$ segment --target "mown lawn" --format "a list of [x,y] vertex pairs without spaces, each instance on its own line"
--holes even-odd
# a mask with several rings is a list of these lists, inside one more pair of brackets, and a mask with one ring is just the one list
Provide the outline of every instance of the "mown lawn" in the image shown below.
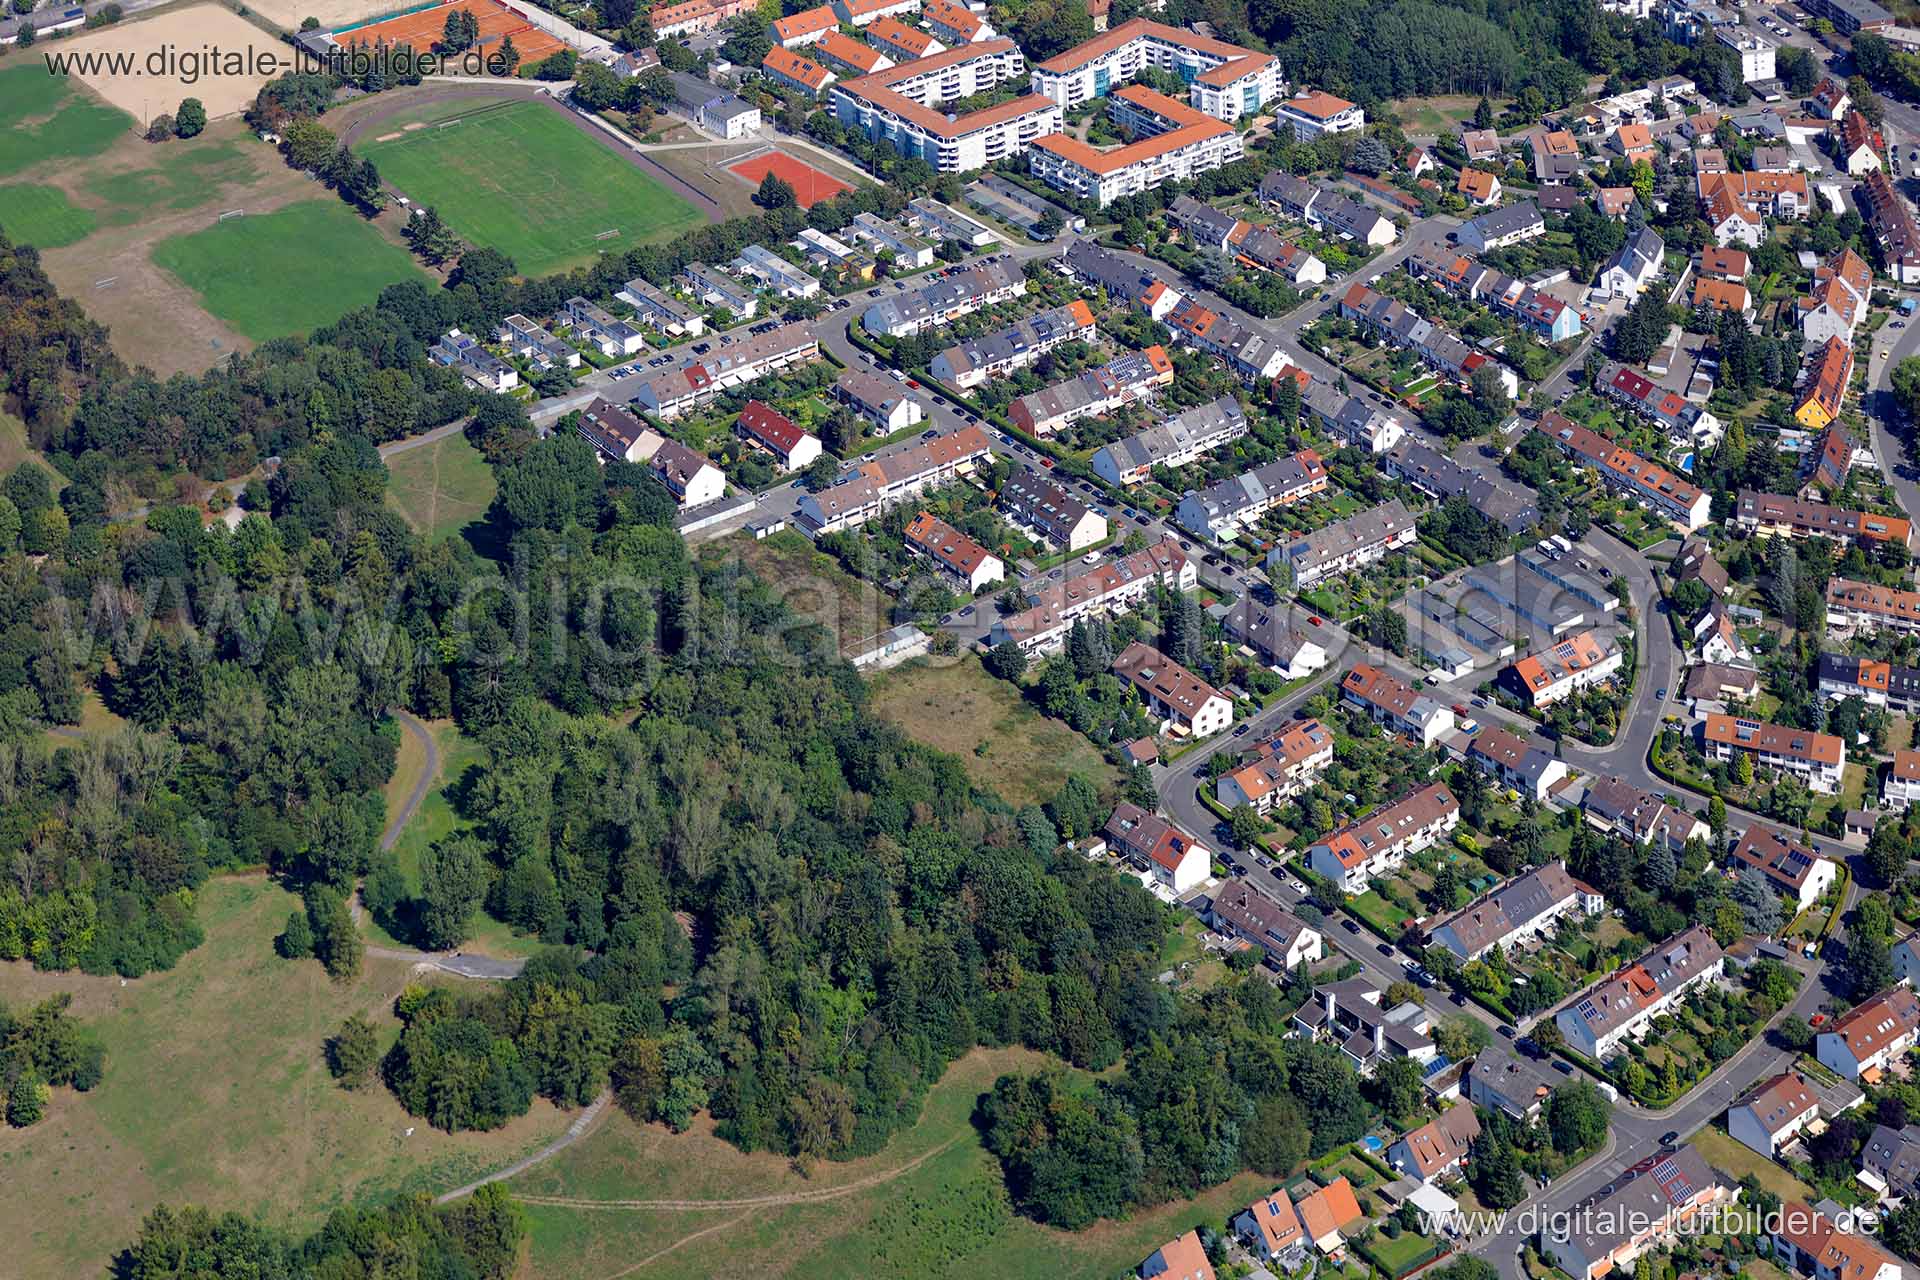
[[10,122],[0,133],[0,175],[11,175],[51,160],[72,161],[102,152],[133,127],[134,120],[125,113],[95,101],[67,76],[52,77],[41,59],[34,57],[0,71],[0,119]]
[[[672,238],[707,221],[697,207],[543,103],[526,102],[474,112],[446,127],[434,123],[408,132],[404,115],[384,124],[400,137],[362,142],[356,149],[377,164],[384,180],[420,204],[435,207],[461,238],[505,252],[524,275],[543,275],[593,260],[601,251],[619,253],[637,245]],[[444,104],[426,112],[445,116]]]
[[1725,1131],[1711,1126],[1700,1130],[1689,1141],[1708,1163],[1738,1180],[1752,1173],[1767,1191],[1786,1200],[1795,1200],[1811,1205],[1818,1195],[1786,1169],[1730,1137]]
[[423,276],[405,251],[390,242],[337,199],[330,197],[295,203],[271,213],[232,218],[158,243],[152,252],[154,262],[197,294],[206,310],[256,342],[303,333],[338,319],[344,312],[371,302],[388,284]]

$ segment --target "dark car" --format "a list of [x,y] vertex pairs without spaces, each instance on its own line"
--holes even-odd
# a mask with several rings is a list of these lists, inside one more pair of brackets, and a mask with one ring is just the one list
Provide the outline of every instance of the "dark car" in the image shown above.
[[1656,692],[1656,698],[1663,700],[1667,697],[1668,691],[1666,687],[1660,687]]
[[1498,1029],[1498,1034],[1503,1037],[1511,1040],[1516,1038],[1517,1032],[1512,1026],[1503,1024]]
[[1673,1148],[1678,1144],[1681,1134],[1677,1131],[1669,1131],[1661,1136],[1660,1143],[1661,1147],[1666,1148]]
[[1452,1003],[1459,1007],[1465,1007],[1468,1001],[1466,996],[1460,992],[1456,991],[1451,994],[1449,998]]
[[1349,933],[1357,935],[1360,931],[1356,923],[1351,920],[1343,920],[1342,925]]
[[1384,956],[1390,957],[1394,954],[1391,945],[1384,943],[1376,944],[1376,951],[1380,954]]
[[1571,1076],[1574,1074],[1572,1066],[1563,1060],[1555,1060],[1552,1065],[1558,1071],[1564,1075]]

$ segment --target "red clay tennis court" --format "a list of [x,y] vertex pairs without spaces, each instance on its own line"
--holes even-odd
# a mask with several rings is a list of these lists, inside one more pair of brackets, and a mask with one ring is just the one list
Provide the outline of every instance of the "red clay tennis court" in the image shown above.
[[420,52],[432,48],[442,35],[448,13],[464,9],[476,18],[479,34],[477,46],[483,55],[494,53],[509,35],[523,65],[532,65],[565,47],[561,41],[528,23],[520,14],[494,0],[462,0],[458,3],[442,5],[334,33],[336,43],[343,47],[408,45]]
[[728,166],[730,171],[757,186],[769,172],[787,183],[795,192],[798,205],[804,209],[833,198],[851,189],[849,185],[780,151],[773,151],[766,154],[749,158]]

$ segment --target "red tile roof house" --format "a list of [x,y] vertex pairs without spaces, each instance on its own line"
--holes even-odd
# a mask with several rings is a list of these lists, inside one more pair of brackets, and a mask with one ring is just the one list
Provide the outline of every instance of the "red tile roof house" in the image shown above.
[[1731,1105],[1727,1113],[1728,1132],[1733,1138],[1770,1159],[1820,1116],[1819,1097],[1802,1077],[1792,1072],[1782,1072],[1757,1086]]
[[1150,645],[1137,641],[1128,645],[1112,664],[1112,672],[1134,688],[1151,713],[1163,719],[1177,733],[1203,739],[1228,727],[1233,719],[1233,703],[1212,686]]
[[1303,1227],[1293,1204],[1283,1190],[1276,1190],[1273,1194],[1258,1200],[1236,1215],[1231,1224],[1233,1230],[1253,1255],[1263,1263],[1270,1263],[1306,1244]]
[[762,402],[755,400],[748,403],[737,418],[736,428],[743,437],[763,448],[773,456],[781,471],[803,470],[821,455],[822,447],[819,439],[801,428],[784,415]]
[[1324,841],[1311,846],[1308,856],[1311,869],[1352,893],[1364,892],[1374,876],[1397,868],[1408,854],[1429,847],[1458,825],[1461,816],[1458,802],[1446,787],[1435,782],[1350,824]]
[[1157,880],[1178,895],[1184,894],[1202,883],[1210,873],[1211,853],[1205,846],[1193,841],[1163,819],[1130,803],[1123,802],[1117,806],[1101,831],[1110,848],[1121,856],[1150,869]]
[[1220,777],[1216,784],[1216,800],[1231,809],[1248,804],[1264,815],[1275,803],[1308,789],[1314,778],[1333,761],[1334,735],[1316,718],[1289,725],[1282,733],[1262,745],[1258,758]]
[[1216,1280],[1216,1274],[1200,1241],[1196,1231],[1191,1231],[1162,1246],[1141,1263],[1137,1271],[1140,1280]]
[[979,592],[983,587],[1005,579],[1004,563],[973,539],[928,512],[921,511],[908,525],[903,536],[908,549],[932,561],[947,575],[971,594]]
[[1784,1202],[1773,1228],[1773,1256],[1790,1274],[1799,1273],[1817,1280],[1898,1280],[1902,1274],[1902,1262],[1869,1237],[1840,1229],[1831,1221],[1802,1202]]
[[1797,909],[1803,910],[1819,899],[1839,875],[1835,862],[1765,824],[1755,822],[1750,825],[1729,855],[1727,869],[1735,875],[1749,867],[1758,869],[1764,874],[1775,892],[1795,902]]
[[1404,1135],[1387,1149],[1386,1158],[1391,1167],[1424,1183],[1457,1172],[1466,1160],[1471,1142],[1479,1136],[1481,1129],[1474,1107],[1468,1103],[1452,1107],[1432,1121]]
[[1849,1081],[1877,1081],[1888,1063],[1914,1046],[1920,1035],[1920,996],[1902,984],[1876,995],[1819,1033],[1816,1040],[1817,1061]]

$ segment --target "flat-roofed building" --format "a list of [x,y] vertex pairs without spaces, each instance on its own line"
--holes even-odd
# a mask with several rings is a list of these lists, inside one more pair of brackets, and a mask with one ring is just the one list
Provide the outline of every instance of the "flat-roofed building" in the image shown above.
[[637,319],[663,332],[677,336],[698,337],[706,333],[705,317],[698,311],[642,278],[637,277],[626,282],[615,296],[634,308]]
[[1821,794],[1837,794],[1847,761],[1845,743],[1837,736],[1730,715],[1709,714],[1701,724],[1702,740],[1708,757],[1717,761],[1729,762],[1739,755],[1749,756],[1757,767],[1797,776],[1812,790]]

